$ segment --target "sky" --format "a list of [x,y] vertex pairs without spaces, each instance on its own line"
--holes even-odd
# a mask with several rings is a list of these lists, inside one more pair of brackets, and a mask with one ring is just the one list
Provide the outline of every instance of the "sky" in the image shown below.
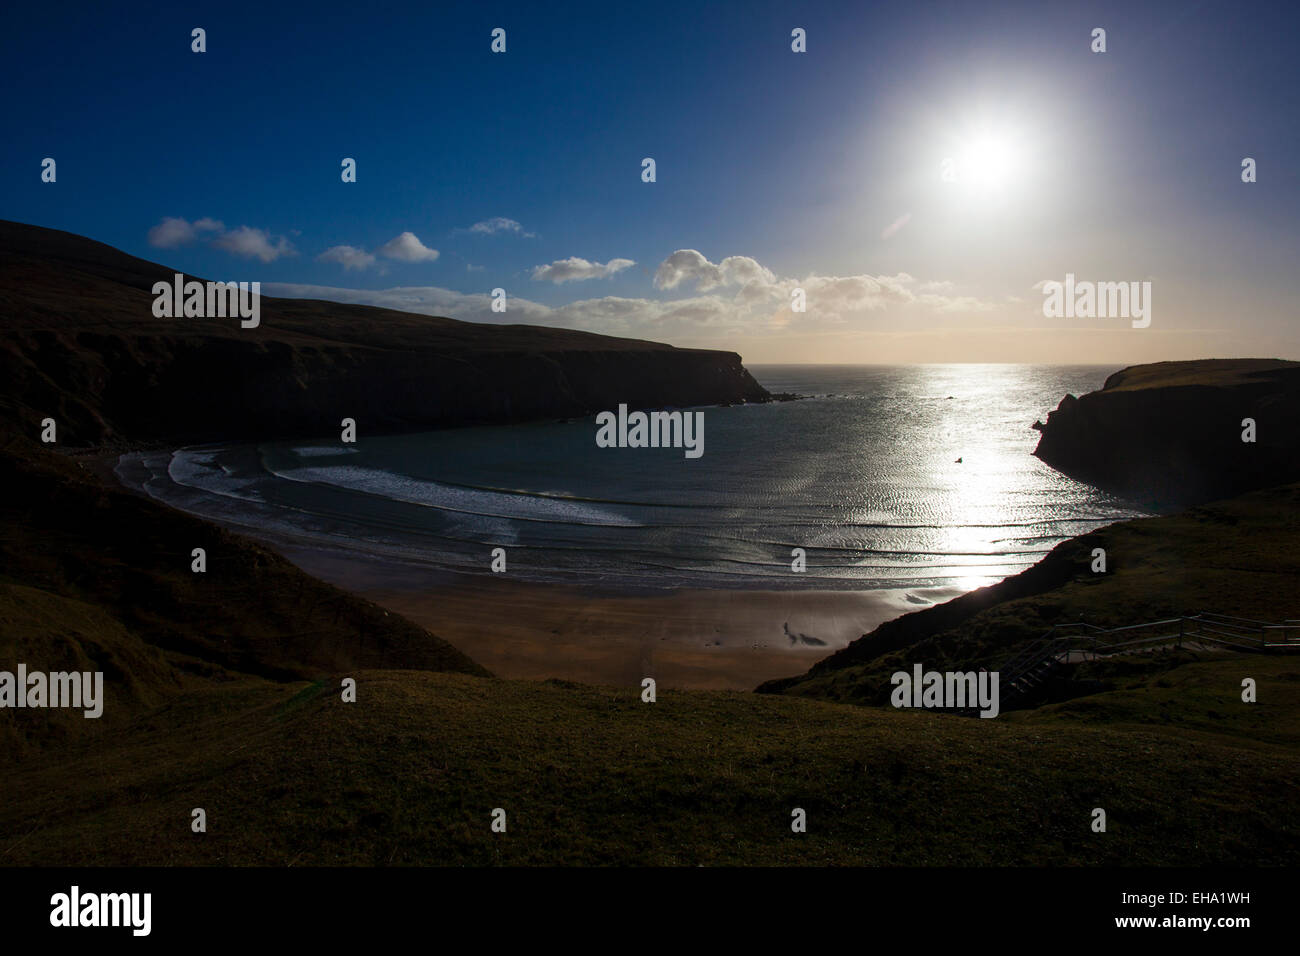
[[[748,363],[1052,362],[1126,364],[1167,359],[1250,356],[1300,359],[1293,285],[1300,249],[1300,68],[1292,50],[1300,19],[1298,3],[971,3],[350,4],[28,4],[6,9],[0,56],[6,94],[0,165],[0,217],[71,231],[205,279],[261,282],[264,293],[373,304],[482,322],[544,324],[739,352]],[[1077,281],[1137,283],[1149,292],[1149,325],[1123,315],[1045,316],[1046,289],[1070,275]],[[506,312],[492,312],[491,290],[504,289]],[[206,52],[193,52],[193,28],[206,30]],[[343,159],[356,160],[356,182],[342,181]],[[505,52],[492,52],[493,29],[505,29]],[[1242,182],[1243,159],[1254,159],[1256,182]],[[55,182],[41,181],[45,158],[55,159]],[[655,182],[643,181],[643,159],[654,159]],[[804,30],[806,52],[793,51],[793,30]]]

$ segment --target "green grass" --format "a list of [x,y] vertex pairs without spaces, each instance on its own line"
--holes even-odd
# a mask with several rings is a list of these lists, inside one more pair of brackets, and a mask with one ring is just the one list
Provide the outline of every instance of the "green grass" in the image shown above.
[[[1074,725],[1105,725],[1116,729],[1151,728],[1181,736],[1188,732],[1231,740],[1233,746],[1259,749],[1288,748],[1300,752],[1300,656],[1283,657],[1229,654],[1219,659],[1197,661],[1170,668],[1157,661],[1140,661],[1136,670],[1124,674],[1115,660],[1079,665],[1082,677],[1099,672],[1117,684],[1115,690],[1008,715],[1012,721],[1026,723],[1066,721]],[[1251,677],[1257,682],[1257,701],[1250,705],[1242,703],[1242,680]]]
[[[508,681],[452,674],[384,671],[360,673],[358,703],[342,704],[337,680],[284,686],[252,679],[188,695],[104,740],[67,747],[56,762],[25,760],[6,778],[0,823],[0,864],[326,865],[643,864],[681,865],[1292,864],[1300,860],[1300,825],[1293,811],[1300,688],[1293,661],[1252,658],[1198,663],[1083,701],[987,720],[736,693],[663,693],[656,704],[640,703],[638,690]],[[1259,680],[1260,704],[1241,704],[1237,687],[1245,671]],[[492,834],[489,815],[496,806],[508,811],[508,833]],[[190,833],[190,809],[207,809],[209,833]],[[790,832],[792,808],[808,811],[808,833]],[[1092,808],[1108,811],[1108,833],[1090,832]]]
[[1129,391],[1149,388],[1202,387],[1228,388],[1266,381],[1278,372],[1292,372],[1300,370],[1300,363],[1275,359],[1209,359],[1201,360],[1150,363],[1126,368],[1110,376],[1105,386],[1107,391]]

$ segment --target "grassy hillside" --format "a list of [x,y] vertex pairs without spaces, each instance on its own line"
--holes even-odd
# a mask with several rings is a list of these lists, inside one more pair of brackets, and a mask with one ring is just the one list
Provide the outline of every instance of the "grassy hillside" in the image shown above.
[[[351,668],[398,667],[486,673],[452,646],[406,620],[304,574],[275,552],[187,515],[108,486],[73,461],[12,435],[0,451],[0,514],[5,532],[0,538],[0,670],[25,662],[31,670],[96,669],[105,671],[106,716],[90,721],[59,711],[0,710],[0,758],[50,746],[69,734],[98,733],[183,691],[191,678],[230,679],[229,671],[290,680]],[[206,549],[207,572],[199,574],[191,570],[193,548]]]
[[1276,359],[1209,359],[1199,360],[1151,363],[1128,367],[1110,375],[1102,386],[1105,391],[1134,391],[1143,389],[1184,387],[1229,388],[1269,383],[1279,374],[1286,375],[1300,371],[1300,363]]
[[[1300,485],[1288,485],[1194,508],[1179,514],[1118,523],[1060,544],[1039,564],[1003,582],[885,624],[813,667],[806,675],[764,685],[763,690],[825,699],[881,704],[888,699],[890,673],[919,663],[942,670],[981,666],[995,669],[1053,625],[1083,620],[1106,628],[1206,611],[1271,622],[1300,616]],[[1105,575],[1091,572],[1092,551],[1104,547],[1108,566]]]
[[[0,863],[295,865],[627,864],[888,865],[1035,864],[1294,864],[1300,861],[1300,824],[1290,804],[1300,775],[1297,662],[1262,659],[1190,664],[1167,675],[1157,696],[1138,686],[1067,706],[993,721],[732,693],[664,693],[655,704],[640,703],[638,689],[504,681],[460,675],[387,671],[363,672],[356,704],[341,703],[336,679],[285,686],[252,679],[189,694],[94,745],[70,746],[56,764],[25,762],[6,778],[0,809]],[[1236,696],[1243,671],[1260,680],[1260,704],[1242,705]],[[792,834],[789,815],[796,806],[808,811],[808,833]],[[496,806],[507,810],[507,833],[492,834],[489,815]],[[208,833],[190,832],[190,810],[207,810]],[[1093,807],[1107,810],[1108,833],[1090,832]]]

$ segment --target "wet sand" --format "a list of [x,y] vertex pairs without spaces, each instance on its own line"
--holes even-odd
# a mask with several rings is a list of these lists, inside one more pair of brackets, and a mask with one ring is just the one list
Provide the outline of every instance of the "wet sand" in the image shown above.
[[316,552],[285,550],[306,571],[361,595],[412,620],[446,640],[501,678],[560,679],[592,684],[638,686],[644,677],[654,677],[659,688],[751,690],[765,680],[796,675],[885,621],[958,595],[959,589],[832,591],[683,590],[631,593],[525,582],[503,576],[413,573]]

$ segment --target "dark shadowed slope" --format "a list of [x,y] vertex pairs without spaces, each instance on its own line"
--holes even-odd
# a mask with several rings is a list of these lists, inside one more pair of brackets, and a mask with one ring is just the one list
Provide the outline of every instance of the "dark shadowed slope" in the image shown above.
[[[1186,665],[1155,687],[1094,698],[1090,712],[1023,713],[992,721],[736,693],[662,692],[653,706],[640,702],[640,687],[606,688],[394,671],[360,672],[358,704],[342,704],[333,683],[294,686],[252,681],[209,687],[115,735],[110,746],[69,745],[52,761],[26,761],[0,781],[0,865],[703,865],[1294,865],[1300,857],[1300,820],[1293,811],[1300,688],[1293,662],[1273,659],[1250,671],[1260,682],[1260,704],[1233,709],[1241,672],[1225,661]],[[1110,827],[1103,838],[1090,830],[1091,810],[1105,806]],[[207,809],[208,833],[191,833],[190,810]],[[808,833],[791,833],[791,809],[807,811]],[[491,832],[491,810],[507,810],[508,832]],[[1206,710],[1244,717],[1207,722]]]
[[[243,330],[236,318],[154,318],[152,283],[172,280],[175,271],[66,232],[0,220],[0,405],[32,431],[45,416],[60,422],[62,445],[91,445],[111,441],[204,441],[329,434],[348,416],[366,433],[585,414],[626,403],[633,407],[681,406],[769,400],[735,353],[674,348],[663,344],[534,326],[478,324],[357,305],[262,297],[260,327]],[[216,280],[257,279],[254,266]]]
[[[30,671],[103,670],[107,700],[103,718],[86,721],[78,711],[0,710],[0,758],[55,745],[68,733],[98,733],[116,727],[180,693],[195,680],[220,683],[241,674],[293,680],[363,668],[398,667],[486,674],[484,670],[444,641],[407,620],[310,577],[272,551],[192,517],[106,485],[75,462],[18,437],[8,437],[0,451],[0,523],[0,670],[25,662]],[[207,572],[194,574],[190,566],[194,548],[206,550]]]

